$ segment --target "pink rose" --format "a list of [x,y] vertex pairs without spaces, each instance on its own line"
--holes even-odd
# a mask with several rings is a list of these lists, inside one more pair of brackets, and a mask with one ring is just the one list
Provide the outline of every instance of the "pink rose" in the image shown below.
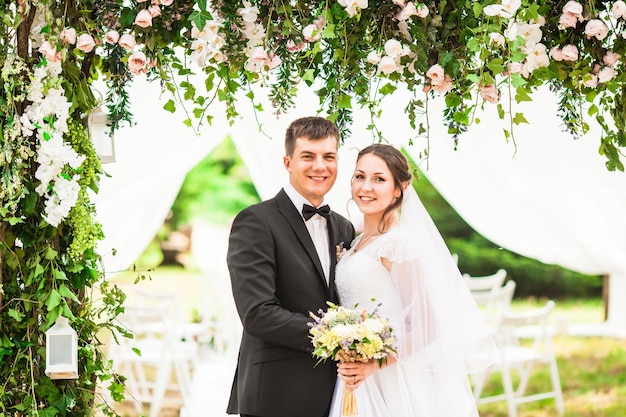
[[302,32],[304,39],[308,42],[315,42],[321,39],[322,35],[320,29],[314,24],[310,24],[303,28]]
[[376,65],[380,62],[382,58],[379,53],[375,50],[373,50],[369,52],[366,58],[369,63],[375,65]]
[[607,36],[608,32],[608,28],[602,20],[598,19],[594,19],[586,23],[585,29],[585,33],[587,36],[587,40],[594,36],[598,40],[603,40]]
[[603,57],[603,63],[608,66],[613,67],[619,60],[621,56],[618,54],[612,51],[607,51],[605,55]]
[[175,0],[161,0],[160,3],[165,6],[170,6],[173,2]]
[[297,52],[303,49],[305,45],[305,43],[303,42],[298,43],[300,44],[295,44],[295,42],[293,40],[289,39],[286,44],[287,48],[288,51],[294,53],[292,52]]
[[395,17],[397,20],[402,21],[409,19],[412,16],[416,16],[417,14],[417,10],[413,2],[408,2],[402,9]]
[[598,83],[598,79],[597,75],[593,74],[588,74],[584,77],[587,78],[583,81],[583,85],[586,87],[596,87]]
[[104,38],[104,42],[111,44],[115,44],[119,41],[120,36],[118,32],[114,30],[110,30],[105,34]]
[[74,28],[64,28],[61,32],[59,36],[59,39],[66,43],[71,44],[75,44],[77,36],[76,31]]
[[562,48],[562,59],[565,61],[577,61],[579,57],[579,52],[576,46],[571,44],[568,44]]
[[617,73],[613,68],[609,67],[603,67],[598,74],[598,82],[600,83],[604,83],[609,81],[614,78],[617,74]]
[[486,86],[480,86],[480,94],[483,99],[488,102],[493,104],[497,104],[500,100],[500,93],[495,85],[493,84]]
[[563,59],[563,54],[561,49],[557,47],[553,47],[550,52],[550,56],[556,61],[562,61]]
[[582,17],[583,7],[581,4],[576,1],[568,1],[562,10],[564,13],[568,13],[573,15],[582,20]]
[[269,61],[267,64],[269,70],[273,69],[279,66],[282,62],[281,58],[272,51],[270,51],[268,55],[269,59]]
[[576,27],[577,24],[579,19],[574,15],[570,13],[564,13],[560,16],[559,23],[559,24],[565,28],[572,28]]
[[86,53],[88,53],[92,51],[96,45],[95,41],[91,35],[84,33],[86,34],[82,34],[77,38],[77,42],[76,45],[78,49]]
[[148,11],[150,14],[152,18],[157,17],[161,15],[161,9],[158,5],[154,5],[154,4],[148,7]]
[[143,3],[147,1],[148,0],[137,0],[137,3]]
[[378,64],[378,72],[383,74],[388,75],[392,73],[397,70],[397,65],[394,59],[389,56],[383,56]]
[[134,23],[139,26],[143,28],[146,28],[152,26],[152,17],[149,11],[144,9],[139,12],[136,17]]
[[55,47],[53,47],[48,41],[44,41],[38,50],[41,54],[45,56],[48,61],[55,62],[60,61],[62,58],[61,53],[57,51]]
[[133,50],[136,45],[136,43],[134,35],[130,34],[122,34],[119,40],[119,45],[123,47],[124,49],[129,50]]
[[437,92],[442,94],[448,91],[452,88],[452,84],[450,76],[446,75],[443,81],[440,85],[434,85],[432,86],[433,90]]
[[517,62],[513,62],[508,65],[508,71],[513,74],[520,74],[525,78],[529,77],[529,72],[528,68],[525,63]]
[[318,16],[313,22],[314,25],[320,29],[320,30],[324,28],[326,21],[324,17],[322,16]]
[[146,65],[147,60],[145,55],[142,51],[137,51],[130,56],[128,60],[128,65],[130,70],[134,75],[138,75],[147,72]]
[[276,55],[271,51],[268,53],[262,46],[257,46],[250,51],[249,56],[248,69],[252,71],[256,71],[261,70],[264,66],[271,70],[275,68],[280,65],[281,61],[280,57]]
[[422,4],[420,3],[417,7],[417,16],[421,18],[428,16],[429,12],[429,11],[428,7],[424,4]]
[[436,65],[431,66],[429,70],[427,71],[426,75],[430,80],[430,84],[434,86],[443,84],[445,81],[445,73],[443,68],[438,64],[434,64]]

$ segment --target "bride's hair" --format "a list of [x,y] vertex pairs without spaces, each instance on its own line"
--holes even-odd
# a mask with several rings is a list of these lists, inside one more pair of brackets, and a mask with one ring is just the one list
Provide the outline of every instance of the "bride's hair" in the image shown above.
[[381,158],[387,166],[392,174],[395,187],[400,190],[400,197],[391,203],[384,211],[381,222],[384,224],[384,220],[388,214],[394,211],[402,205],[404,194],[404,184],[411,181],[412,177],[410,171],[408,162],[404,155],[397,149],[391,145],[383,144],[372,144],[361,150],[357,157],[357,162],[365,155],[372,154]]

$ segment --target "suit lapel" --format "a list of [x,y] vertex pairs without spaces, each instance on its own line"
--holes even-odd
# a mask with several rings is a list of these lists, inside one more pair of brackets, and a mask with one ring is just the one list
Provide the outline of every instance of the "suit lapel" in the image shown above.
[[[326,281],[319,257],[314,244],[302,217],[294,205],[285,192],[282,190],[277,194],[276,199],[280,213],[285,217],[294,231],[301,244],[315,265],[320,278],[326,287]],[[331,265],[331,271],[335,267]],[[331,257],[331,264],[332,264],[333,256]]]

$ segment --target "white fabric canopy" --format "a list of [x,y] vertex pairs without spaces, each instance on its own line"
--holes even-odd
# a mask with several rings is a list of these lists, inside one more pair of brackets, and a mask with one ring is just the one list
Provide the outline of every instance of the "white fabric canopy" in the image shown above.
[[98,251],[102,255],[106,274],[115,274],[126,269],[133,264],[153,239],[168,214],[188,171],[192,168],[226,137],[227,131],[224,126],[215,126],[208,135],[205,131],[202,136],[197,136],[192,129],[183,125],[181,111],[171,114],[162,108],[166,101],[160,99],[158,86],[138,78],[131,89],[130,98],[136,125],[130,127],[126,126],[115,133],[115,152],[116,162],[103,165],[103,169],[111,176],[101,178],[100,191],[91,198],[96,206],[98,220],[102,225],[105,238],[98,246]]
[[[603,157],[597,154],[599,132],[597,128],[583,138],[575,140],[560,130],[554,98],[548,92],[522,109],[531,125],[516,127],[517,154],[511,140],[507,144],[502,132],[505,123],[497,119],[494,109],[479,115],[483,121],[461,136],[457,152],[440,119],[440,101],[430,102],[430,156],[427,167],[423,161],[420,167],[437,189],[470,226],[495,243],[517,253],[585,273],[610,275],[609,323],[613,334],[626,335],[626,306],[616,301],[626,293],[626,221],[622,214],[626,212],[626,173],[606,171]],[[104,180],[96,200],[98,214],[107,238],[100,247],[108,272],[127,268],[144,249],[161,225],[187,172],[230,132],[262,199],[271,198],[288,180],[282,161],[284,132],[290,122],[297,117],[314,114],[318,98],[309,90],[301,91],[297,107],[278,119],[269,110],[255,115],[246,98],[240,99],[242,119],[230,128],[225,121],[218,121],[199,138],[181,124],[181,117],[167,114],[158,100],[156,89],[139,83],[132,100],[138,125],[124,129],[116,136],[117,162],[104,166],[113,177]],[[372,142],[372,134],[364,128],[370,122],[364,111],[356,111],[351,136],[341,148],[339,179],[327,199],[335,210],[348,215],[358,228],[361,219],[354,207],[349,208],[349,181],[358,149]],[[424,147],[422,138],[409,147],[408,140],[416,134],[409,127],[404,113],[405,93],[399,92],[384,105],[384,117],[379,126],[386,138],[403,147],[417,160]],[[115,258],[106,253],[113,247],[119,251]],[[257,117],[262,125],[263,134],[258,131]]]

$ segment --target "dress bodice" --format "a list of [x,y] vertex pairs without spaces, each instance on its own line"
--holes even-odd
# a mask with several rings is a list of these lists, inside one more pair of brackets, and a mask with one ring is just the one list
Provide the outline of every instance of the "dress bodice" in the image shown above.
[[341,305],[347,308],[362,308],[372,311],[377,308],[380,316],[389,319],[392,327],[396,328],[401,314],[401,302],[391,272],[381,263],[381,258],[386,258],[393,262],[395,259],[407,257],[406,250],[400,245],[404,237],[400,228],[393,228],[357,252],[354,249],[359,238],[357,238],[349,251],[344,254],[337,266],[335,280]]

